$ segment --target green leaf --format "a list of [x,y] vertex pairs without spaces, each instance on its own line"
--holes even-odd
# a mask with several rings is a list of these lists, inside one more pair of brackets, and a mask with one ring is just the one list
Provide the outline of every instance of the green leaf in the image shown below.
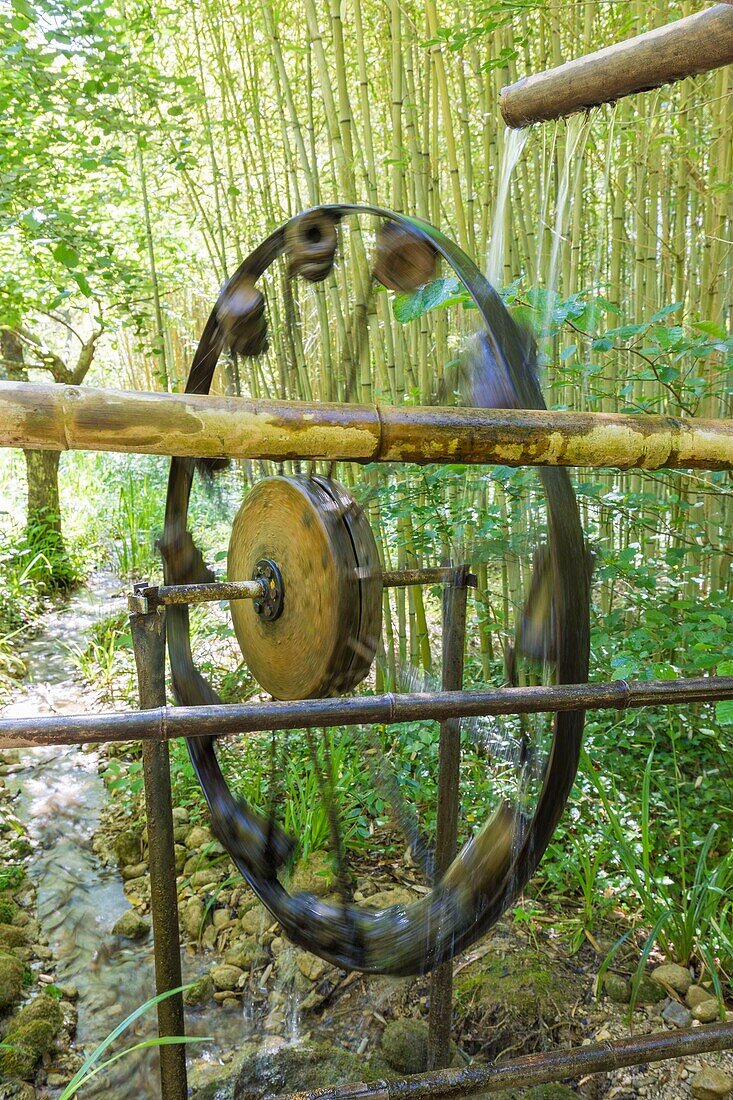
[[68,269],[72,269],[77,266],[79,262],[79,258],[78,254],[74,248],[64,241],[60,241],[53,250],[53,254],[54,258]]
[[433,309],[440,308],[466,300],[468,296],[460,281],[455,277],[440,277],[424,285],[414,292],[409,294],[396,294],[393,303],[393,313],[396,320],[403,325],[417,319]]
[[[716,703],[715,710],[716,720],[722,725],[733,725],[733,700],[721,700]],[[733,660],[726,660],[718,664],[716,672],[720,676],[733,676]]]
[[80,272],[72,272],[72,276],[86,298],[92,297],[92,290],[85,275]]
[[12,0],[12,7],[15,12],[33,22],[35,21],[36,15],[33,5],[26,0]]

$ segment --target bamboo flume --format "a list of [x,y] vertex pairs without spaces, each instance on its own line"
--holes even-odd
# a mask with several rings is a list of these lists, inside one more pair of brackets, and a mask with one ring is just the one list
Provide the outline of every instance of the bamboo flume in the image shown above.
[[550,70],[529,76],[503,89],[500,100],[501,111],[507,126],[521,128],[535,122],[551,120],[691,76],[716,69],[733,61],[733,4],[726,2],[573,60]]
[[358,405],[256,400],[185,394],[142,393],[54,384],[0,383],[0,447],[103,451],[202,457],[258,458],[280,460],[296,458],[370,462],[498,464],[512,467],[530,465],[657,469],[674,468],[733,470],[733,421],[659,416],[535,410]]

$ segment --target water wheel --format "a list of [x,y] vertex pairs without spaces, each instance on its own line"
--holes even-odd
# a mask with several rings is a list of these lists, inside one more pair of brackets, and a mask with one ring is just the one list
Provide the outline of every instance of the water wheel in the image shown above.
[[[296,944],[346,969],[397,974],[422,973],[461,951],[482,935],[513,901],[538,866],[568,797],[577,768],[584,713],[572,710],[547,719],[518,718],[501,728],[493,721],[483,727],[482,767],[492,775],[493,805],[439,881],[431,881],[429,843],[417,837],[397,775],[386,778],[373,761],[368,765],[395,806],[394,820],[404,826],[424,865],[429,888],[413,904],[376,909],[353,903],[347,886],[332,900],[287,891],[285,871],[297,841],[282,828],[277,811],[259,812],[231,792],[218,758],[215,737],[189,739],[189,751],[211,812],[213,829],[256,894]],[[340,695],[353,691],[368,675],[380,646],[382,622],[382,567],[366,510],[351,491],[331,477],[331,469],[299,471],[263,475],[248,492],[233,523],[228,555],[229,580],[262,580],[262,599],[231,603],[234,630],[249,669],[264,691],[280,700]],[[344,218],[367,215],[377,219],[375,282],[404,295],[433,279],[438,258],[448,265],[478,311],[480,329],[469,341],[452,384],[441,386],[444,396],[457,389],[462,404],[543,409],[533,338],[513,321],[498,295],[463,251],[432,226],[378,208],[341,205],[316,208],[288,221],[251,253],[223,288],[201,336],[186,387],[189,393],[208,393],[223,349],[238,357],[263,355],[268,345],[265,297],[257,282],[280,257],[285,257],[287,281],[299,278],[315,283],[331,279]],[[528,522],[522,565],[526,595],[515,601],[513,639],[504,649],[509,682],[583,682],[588,670],[588,565],[575,497],[565,469],[538,468],[542,520]],[[171,464],[162,550],[166,584],[199,583],[214,579],[187,527],[195,461],[175,457]],[[188,608],[174,605],[168,609],[168,640],[174,692],[178,703],[191,706],[219,702],[215,692],[193,661]],[[350,401],[355,389],[354,361],[345,372],[343,396]],[[333,819],[332,837],[339,861],[344,854]],[[364,756],[381,755],[367,735]],[[338,882],[349,878],[340,862]]]

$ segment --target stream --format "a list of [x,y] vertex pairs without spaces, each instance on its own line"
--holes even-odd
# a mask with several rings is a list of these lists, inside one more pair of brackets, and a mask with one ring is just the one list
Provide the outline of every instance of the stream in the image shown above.
[[[6,779],[9,788],[17,795],[14,806],[34,848],[27,871],[37,893],[37,916],[53,956],[57,984],[79,989],[76,1045],[88,1052],[136,1008],[155,994],[152,934],[142,944],[111,935],[114,923],[129,906],[117,868],[105,865],[91,847],[108,794],[99,772],[100,754],[94,747],[47,747],[21,751],[21,767]],[[109,574],[97,573],[65,604],[45,614],[42,632],[26,641],[22,654],[29,671],[25,684],[3,714],[8,717],[81,712],[99,708],[92,693],[74,678],[74,662],[68,646],[84,646],[91,625],[124,605],[123,585]],[[188,1047],[200,1071],[224,1062],[258,1028],[250,1004],[232,1012],[215,1004],[186,1011],[187,1035],[216,1036],[213,1041]],[[160,1096],[156,1052],[150,1049],[118,1060],[112,1070],[84,1090],[84,1097],[103,1095],[111,1100]],[[116,1051],[155,1034],[155,1009],[144,1014],[111,1050]],[[207,967],[203,958],[182,953],[184,982],[194,980]]]

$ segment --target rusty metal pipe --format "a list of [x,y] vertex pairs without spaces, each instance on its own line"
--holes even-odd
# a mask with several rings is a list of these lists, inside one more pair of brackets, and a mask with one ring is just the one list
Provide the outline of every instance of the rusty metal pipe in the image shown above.
[[580,1048],[529,1055],[509,1061],[484,1067],[471,1067],[424,1073],[396,1080],[327,1087],[283,1096],[277,1100],[449,1100],[570,1079],[583,1075],[616,1070],[630,1066],[733,1048],[733,1024],[721,1023],[698,1028],[658,1033],[592,1044]]
[[393,694],[280,702],[263,702],[195,707],[162,707],[136,712],[113,712],[94,715],[65,715],[0,719],[0,749],[32,747],[49,744],[74,744],[136,740],[167,740],[174,737],[239,734],[262,731],[370,723],[394,723],[425,719],[441,721],[447,718],[563,711],[577,709],[617,709],[712,702],[733,697],[733,677],[706,677],[665,681],[619,681],[574,685],[500,688],[478,691]]
[[[436,815],[435,873],[438,881],[449,868],[457,852],[461,724],[459,718],[451,717],[441,721],[440,732]],[[443,592],[442,610],[443,622],[442,647],[442,688],[448,691],[461,689],[463,682],[469,566],[465,565],[455,569]],[[449,959],[432,971],[430,981],[430,999],[428,1023],[428,1069],[438,1069],[449,1066],[452,1011],[453,960]]]
[[[149,861],[156,986],[157,995],[180,988],[182,983],[170,771],[168,744],[147,739],[142,745],[142,756],[149,849]],[[148,708],[165,703],[165,622],[163,613],[152,612],[148,614],[131,614],[130,619],[141,707]],[[183,1042],[162,1044],[159,1051],[162,1100],[187,1100],[187,1084],[185,1046]],[[178,992],[157,1003],[158,1033],[160,1037],[184,1037],[185,1031],[182,994]]]
[[472,408],[344,405],[251,400],[191,394],[140,393],[59,385],[0,382],[0,447],[85,450],[161,454],[173,456],[404,462],[564,466],[661,469],[666,468],[733,469],[733,420],[680,419],[663,416]]

